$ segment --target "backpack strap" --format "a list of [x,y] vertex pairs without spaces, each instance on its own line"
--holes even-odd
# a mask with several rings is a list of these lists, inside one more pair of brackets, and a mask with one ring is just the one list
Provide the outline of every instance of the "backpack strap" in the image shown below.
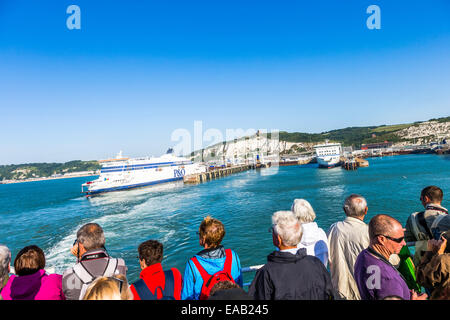
[[409,221],[410,221],[412,232],[416,241],[418,241],[422,238],[419,235],[421,232],[418,226],[417,218],[416,218],[419,212],[415,212],[414,214],[413,212],[408,220]]
[[165,297],[172,298],[176,298],[174,297],[175,291],[175,285],[174,274],[172,270],[169,270],[164,272],[165,276],[165,285],[163,293],[163,298]]
[[205,282],[212,276],[206,272],[206,271],[201,265],[196,257],[194,256],[195,257],[191,258],[192,261],[196,267],[200,274],[205,284]]
[[432,229],[436,228],[441,220],[445,217],[447,216],[445,215],[438,215],[433,222],[431,226],[431,230]]
[[73,271],[84,284],[90,283],[90,282],[94,280],[94,276],[88,272],[81,262],[79,263],[78,263],[73,267]]
[[155,294],[152,293],[146,284],[143,279],[139,279],[141,280],[136,281],[133,285],[141,300],[157,300],[157,287],[155,290]]
[[232,253],[231,249],[226,249],[225,251],[226,257],[223,270],[231,276],[232,260]]
[[114,258],[110,258],[109,260],[108,258],[108,263],[106,267],[104,272],[103,273],[104,276],[109,277],[114,276],[118,265],[118,259]]
[[433,236],[426,222],[424,215],[424,213],[426,212],[422,211],[418,213],[416,217],[418,218],[418,221],[420,225],[424,228],[426,232],[429,237],[429,239],[433,239]]
[[160,287],[156,287],[153,294],[143,279],[136,281],[133,285],[141,300],[158,300],[157,295],[157,291],[160,290],[162,294],[162,299],[166,298],[170,298],[174,299],[174,275],[172,270],[164,271],[165,279],[165,285],[164,290]]

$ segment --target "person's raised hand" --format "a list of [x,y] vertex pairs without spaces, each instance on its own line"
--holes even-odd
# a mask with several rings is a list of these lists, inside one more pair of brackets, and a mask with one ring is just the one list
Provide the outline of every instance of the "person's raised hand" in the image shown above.
[[427,300],[428,296],[426,293],[424,293],[418,294],[415,290],[411,290],[411,300]]

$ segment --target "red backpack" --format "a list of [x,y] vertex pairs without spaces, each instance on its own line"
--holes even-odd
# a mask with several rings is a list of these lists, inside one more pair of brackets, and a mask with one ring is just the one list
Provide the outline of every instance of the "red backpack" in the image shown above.
[[209,298],[210,292],[216,283],[224,281],[230,281],[233,283],[235,283],[234,279],[231,277],[232,253],[231,249],[226,249],[225,252],[226,256],[223,270],[218,271],[212,275],[208,274],[204,268],[200,264],[196,257],[194,257],[191,259],[199,272],[203,280],[203,284],[201,290],[200,296],[200,300],[206,300]]

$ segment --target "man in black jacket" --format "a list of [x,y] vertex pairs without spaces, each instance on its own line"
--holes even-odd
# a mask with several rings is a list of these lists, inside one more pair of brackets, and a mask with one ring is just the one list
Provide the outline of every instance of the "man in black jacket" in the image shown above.
[[302,235],[302,229],[300,224],[294,215],[291,211],[278,211],[273,214],[272,219],[272,225],[271,230],[274,245],[279,248],[279,251],[275,251],[270,254],[267,259],[267,263],[262,268],[258,270],[249,288],[249,294],[256,300],[329,300],[338,298],[337,294],[332,285],[330,276],[323,264],[317,257],[306,255],[306,249],[297,249],[296,245],[300,242]]

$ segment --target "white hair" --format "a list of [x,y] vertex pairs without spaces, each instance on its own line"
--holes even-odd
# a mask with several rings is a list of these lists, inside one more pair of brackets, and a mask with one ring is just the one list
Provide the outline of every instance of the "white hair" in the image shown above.
[[291,207],[291,209],[294,214],[301,224],[302,223],[309,223],[314,221],[316,217],[315,211],[312,207],[309,202],[303,199],[295,199]]
[[0,289],[3,285],[6,278],[7,280],[9,273],[9,268],[11,260],[11,253],[9,249],[9,248],[4,245],[0,245]]
[[347,197],[344,203],[344,211],[348,217],[360,217],[364,215],[367,207],[367,202],[365,198],[357,194],[351,194],[351,195]]
[[289,246],[296,246],[301,241],[302,233],[302,229],[300,223],[292,211],[276,211],[272,216],[272,223],[275,233],[280,236],[282,241],[284,245]]

